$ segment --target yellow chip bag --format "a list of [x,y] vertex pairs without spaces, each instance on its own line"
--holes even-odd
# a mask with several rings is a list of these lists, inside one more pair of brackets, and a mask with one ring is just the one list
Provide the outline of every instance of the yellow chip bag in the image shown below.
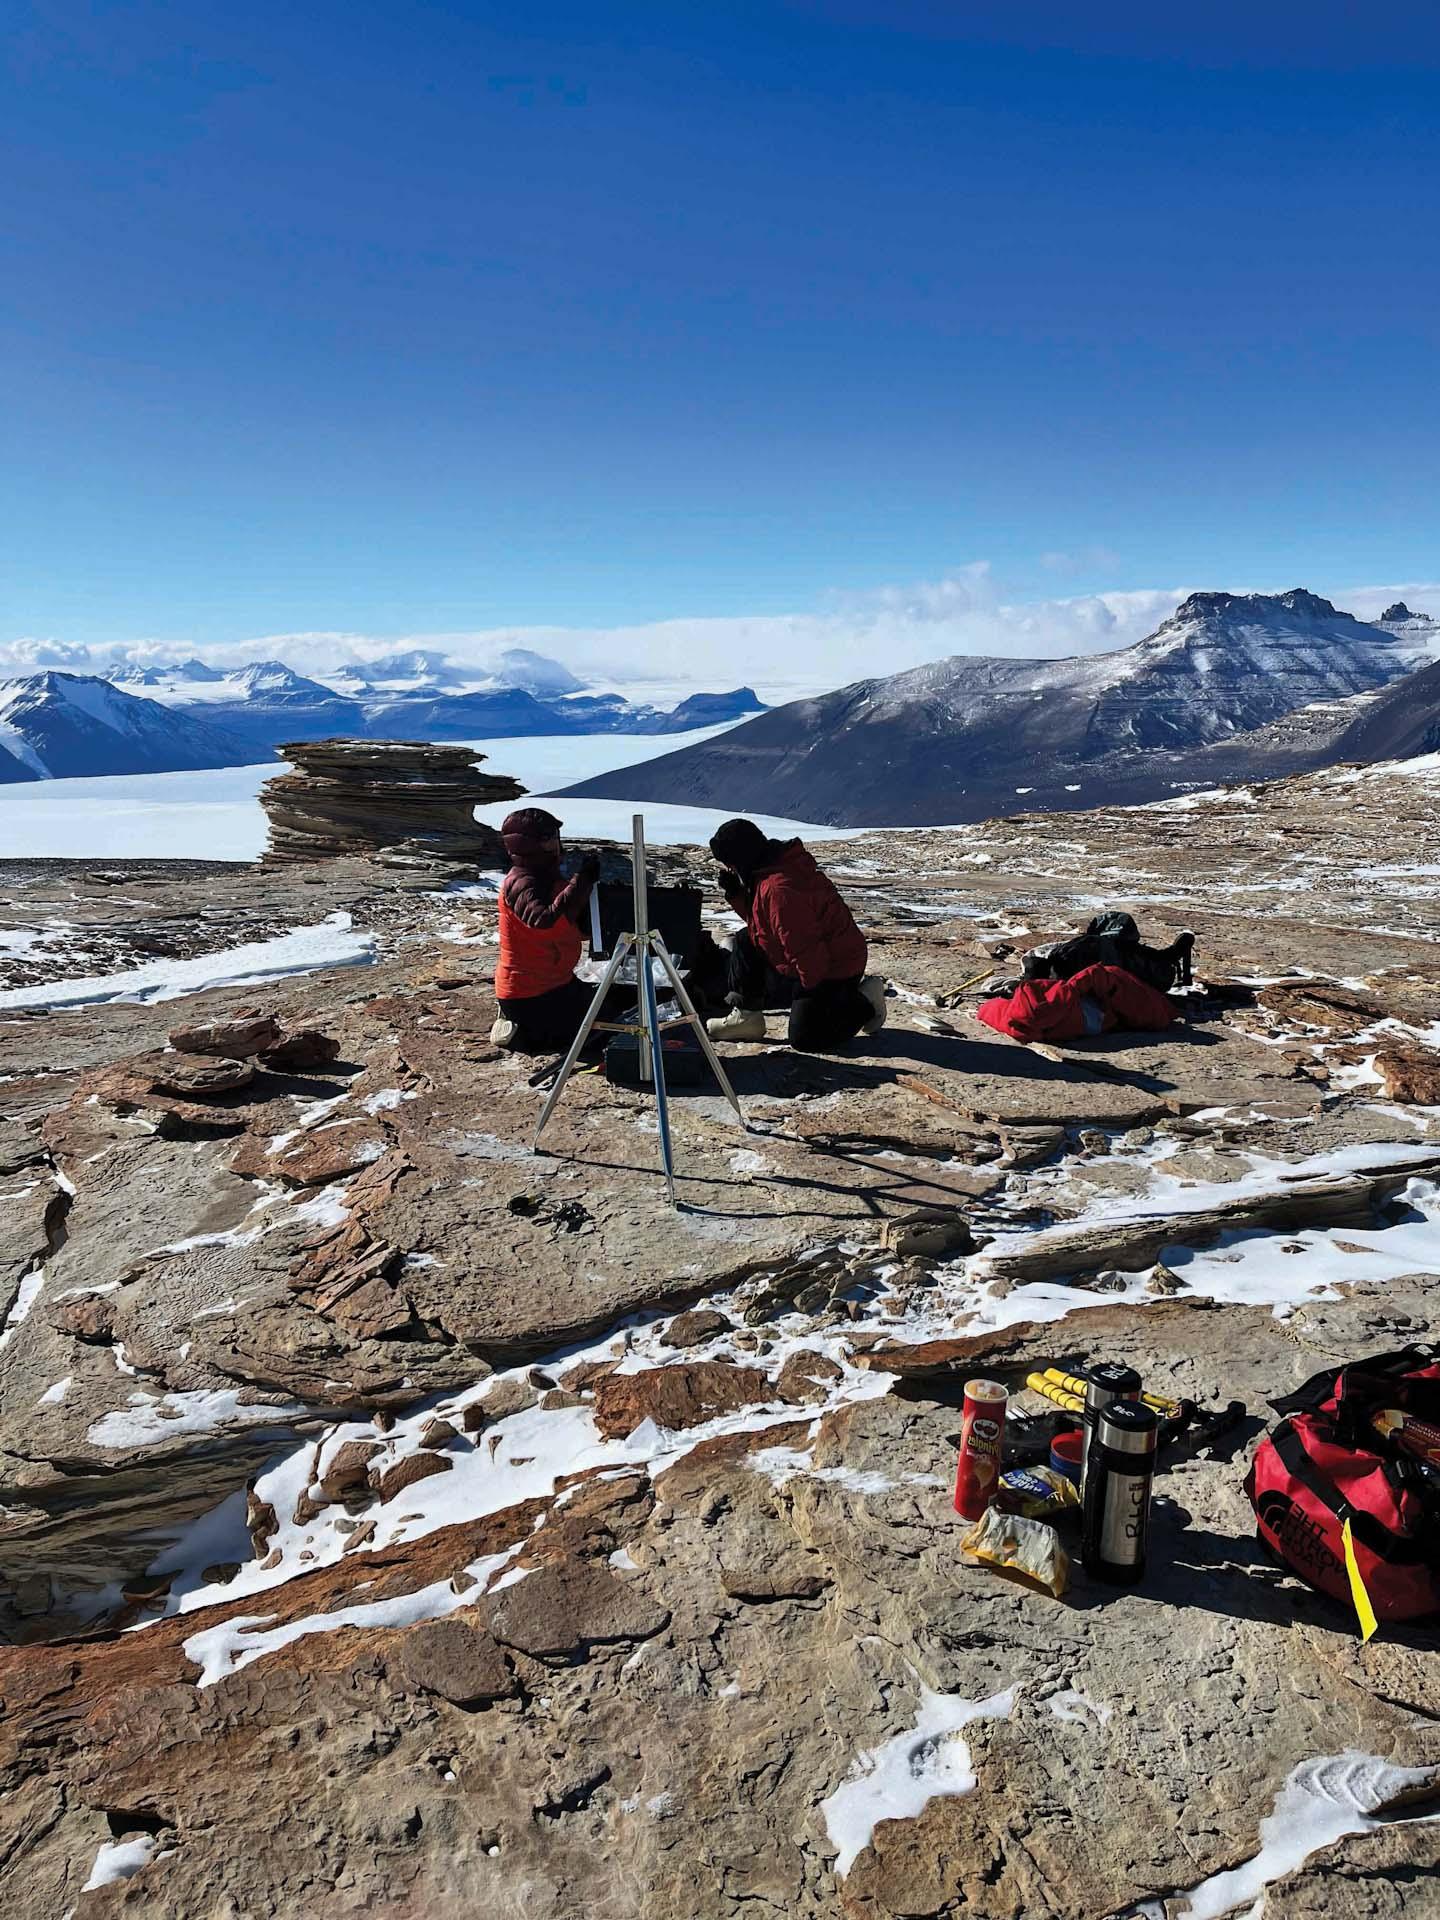
[[1070,1561],[1053,1527],[1040,1521],[1002,1512],[992,1505],[960,1541],[962,1553],[1007,1575],[1029,1583],[1058,1598],[1068,1589]]

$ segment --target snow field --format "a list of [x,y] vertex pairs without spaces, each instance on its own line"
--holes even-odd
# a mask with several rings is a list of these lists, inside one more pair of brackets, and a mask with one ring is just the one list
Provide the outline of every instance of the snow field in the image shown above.
[[[279,759],[245,767],[161,774],[65,779],[0,787],[0,858],[155,859],[255,860],[265,847],[267,825],[257,797],[264,782],[282,769]],[[455,743],[485,754],[487,771],[512,774],[533,796],[709,740],[734,723],[668,736],[602,735],[484,739]],[[555,805],[571,839],[610,838],[630,841],[633,806],[625,801],[573,801]],[[726,813],[670,805],[645,808],[647,838],[655,845],[707,841]],[[774,818],[760,821],[767,833],[834,838],[837,830]],[[478,810],[477,818],[497,826],[513,802]]]
[[323,968],[367,965],[375,956],[375,937],[372,933],[353,930],[350,914],[337,911],[318,924],[293,929],[282,935],[187,959],[164,959],[107,975],[61,979],[0,992],[0,1007],[73,1007],[121,1002],[151,1004],[214,988],[257,985]]

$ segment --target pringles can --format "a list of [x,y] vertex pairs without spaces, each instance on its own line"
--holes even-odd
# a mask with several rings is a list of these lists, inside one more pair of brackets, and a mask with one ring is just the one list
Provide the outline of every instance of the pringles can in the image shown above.
[[1102,1362],[1085,1369],[1084,1418],[1087,1437],[1081,1463],[1081,1480],[1082,1496],[1087,1482],[1090,1445],[1096,1434],[1099,1417],[1104,1408],[1117,1401],[1138,1401],[1142,1388],[1141,1375],[1134,1369],[1123,1364]]
[[1155,1467],[1159,1417],[1153,1409],[1132,1400],[1117,1400],[1102,1409],[1087,1444],[1082,1520],[1082,1559],[1087,1572],[1094,1578],[1117,1584],[1134,1584],[1142,1578],[1145,1568],[1151,1489]]
[[1001,1447],[1009,1392],[996,1382],[975,1378],[965,1384],[954,1503],[957,1513],[969,1522],[979,1520],[987,1510],[996,1489],[1001,1465]]

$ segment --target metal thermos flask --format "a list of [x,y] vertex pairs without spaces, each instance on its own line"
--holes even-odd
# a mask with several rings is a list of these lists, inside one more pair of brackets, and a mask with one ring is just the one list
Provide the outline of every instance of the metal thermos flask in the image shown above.
[[1115,1401],[1138,1400],[1142,1389],[1142,1378],[1135,1369],[1121,1364],[1100,1362],[1085,1370],[1084,1418],[1087,1440],[1082,1458],[1081,1485],[1083,1496],[1088,1470],[1089,1444],[1095,1435],[1100,1412]]
[[1131,1400],[1117,1400],[1102,1409],[1086,1444],[1087,1472],[1082,1514],[1082,1560],[1088,1574],[1095,1578],[1118,1584],[1139,1582],[1145,1570],[1150,1498],[1155,1465],[1159,1418],[1153,1409]]

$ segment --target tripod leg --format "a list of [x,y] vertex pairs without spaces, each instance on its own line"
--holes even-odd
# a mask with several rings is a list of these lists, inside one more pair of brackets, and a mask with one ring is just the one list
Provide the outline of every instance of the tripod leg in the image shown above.
[[695,1030],[704,1054],[727,1100],[744,1127],[744,1116],[737,1096],[706,1030],[704,1023],[697,1012],[662,937],[656,932],[654,942],[669,980],[680,1006]]
[[600,983],[539,1116],[532,1143],[532,1150],[538,1147],[539,1139],[564,1089],[586,1040],[623,962],[630,936],[622,936],[617,942],[616,950]]
[[642,1003],[645,1026],[649,1036],[661,1155],[669,1200],[672,1207],[676,1205],[672,1146],[669,1123],[668,1102],[656,991],[647,947],[637,949],[643,970]]

